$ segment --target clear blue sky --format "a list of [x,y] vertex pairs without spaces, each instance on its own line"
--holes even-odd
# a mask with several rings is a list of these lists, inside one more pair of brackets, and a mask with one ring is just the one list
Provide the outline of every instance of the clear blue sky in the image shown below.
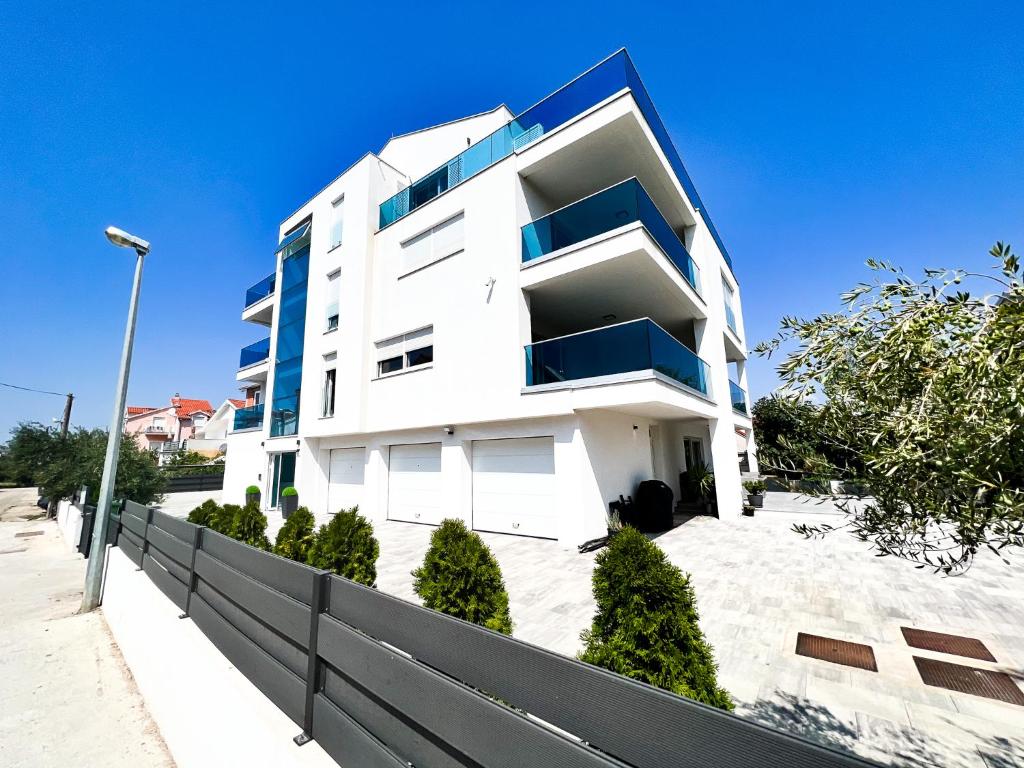
[[[553,3],[467,7],[429,3],[238,4],[116,3],[65,5],[6,2],[0,27],[0,219],[6,239],[0,254],[0,381],[76,393],[74,424],[103,426],[109,419],[132,270],[132,257],[106,244],[102,229],[113,223],[150,239],[129,402],[160,405],[175,391],[216,401],[234,394],[238,348],[261,337],[260,329],[238,320],[245,288],[271,270],[278,222],[367,150],[378,150],[390,136],[505,103],[520,111],[622,45],[628,47],[737,265],[749,343],[770,336],[782,314],[810,314],[836,306],[836,295],[864,277],[866,256],[889,259],[914,269],[930,265],[987,266],[985,252],[996,238],[1024,245],[1024,12],[1020,3],[769,4],[765,3]],[[61,412],[61,400],[0,388],[0,439],[19,420],[47,421]],[[751,392],[756,397],[774,386],[773,363],[752,363]]]

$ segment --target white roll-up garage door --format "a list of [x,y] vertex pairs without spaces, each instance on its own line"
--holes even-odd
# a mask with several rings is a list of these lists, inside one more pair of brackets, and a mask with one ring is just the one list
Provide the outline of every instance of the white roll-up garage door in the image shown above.
[[342,510],[361,505],[363,496],[365,449],[361,448],[332,449],[330,458],[327,512],[332,515]]
[[554,499],[555,488],[553,437],[538,437],[473,441],[473,525],[474,529],[548,538],[558,538]]
[[433,524],[439,524],[442,518],[441,497],[441,443],[390,446],[388,494],[388,518],[392,520]]

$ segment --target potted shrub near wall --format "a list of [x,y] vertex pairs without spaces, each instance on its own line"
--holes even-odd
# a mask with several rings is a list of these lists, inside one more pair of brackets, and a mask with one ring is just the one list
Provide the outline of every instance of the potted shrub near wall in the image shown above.
[[716,513],[716,497],[715,478],[713,473],[704,463],[697,463],[688,473],[689,479],[705,507],[705,514],[712,515]]
[[281,494],[281,508],[282,514],[285,520],[298,508],[298,492],[294,487],[290,486],[284,488]]
[[261,497],[261,492],[259,487],[255,485],[251,485],[246,488],[246,504],[253,504],[260,505]]
[[765,485],[761,480],[755,480],[753,481],[744,481],[743,486],[748,496],[748,500],[750,505],[755,508],[763,508]]

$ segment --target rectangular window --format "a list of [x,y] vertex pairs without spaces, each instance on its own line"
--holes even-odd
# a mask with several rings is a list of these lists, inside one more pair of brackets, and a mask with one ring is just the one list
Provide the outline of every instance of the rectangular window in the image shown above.
[[344,197],[343,196],[332,202],[332,214],[330,236],[330,248],[334,248],[342,245],[343,230]]
[[340,270],[328,275],[326,294],[326,331],[330,331],[336,329],[339,324],[340,280]]
[[406,241],[401,244],[401,267],[403,272],[411,271],[422,267],[458,252],[464,249],[464,213],[461,212],[455,216]]
[[330,368],[325,371],[323,390],[322,417],[333,417],[335,410],[336,368]]
[[432,325],[428,327],[404,334],[376,343],[378,364],[378,376],[383,376],[397,371],[425,366],[433,363]]

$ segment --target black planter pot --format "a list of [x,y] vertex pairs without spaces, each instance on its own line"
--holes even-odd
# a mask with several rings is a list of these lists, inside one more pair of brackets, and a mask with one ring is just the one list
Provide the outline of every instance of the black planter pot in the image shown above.
[[749,494],[748,498],[750,505],[756,508],[763,508],[764,498],[764,494]]
[[743,507],[743,516],[754,516],[755,510],[752,506],[748,507]]
[[246,493],[246,503],[247,505],[255,503],[258,507],[260,505],[261,497],[261,493],[258,492],[254,493]]
[[298,507],[298,495],[294,495],[290,496],[282,496],[281,501],[281,509],[284,519],[287,519]]

